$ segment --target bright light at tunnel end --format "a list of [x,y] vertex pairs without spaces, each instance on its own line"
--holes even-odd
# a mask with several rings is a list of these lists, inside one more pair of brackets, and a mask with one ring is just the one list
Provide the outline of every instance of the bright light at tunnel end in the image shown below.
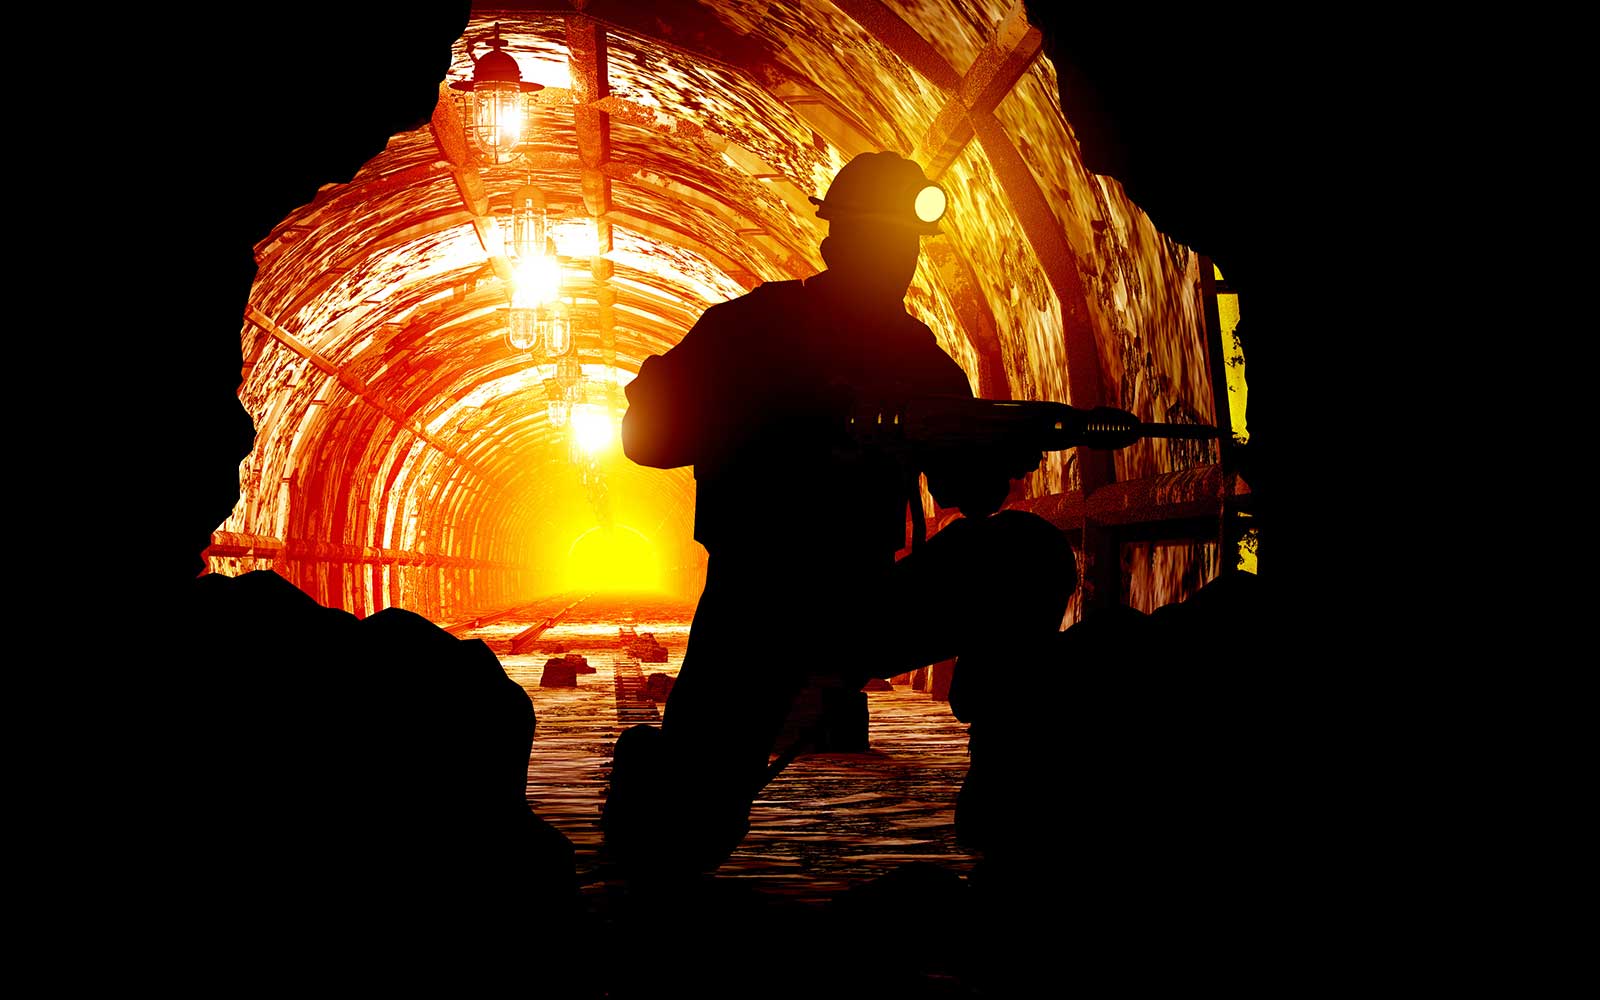
[[661,592],[664,583],[659,553],[650,538],[636,528],[620,525],[592,527],[575,538],[567,550],[566,585],[569,590],[616,593]]

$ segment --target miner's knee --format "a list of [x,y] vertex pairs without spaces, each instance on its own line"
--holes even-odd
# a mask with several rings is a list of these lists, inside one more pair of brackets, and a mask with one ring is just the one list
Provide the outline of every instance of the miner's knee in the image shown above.
[[1047,618],[1053,613],[1058,624],[1078,580],[1074,554],[1067,535],[1040,516],[1026,511],[1004,510],[974,523],[976,548],[989,563],[983,575],[996,583],[995,598],[997,606],[1034,609]]
[[706,748],[671,739],[656,727],[640,725],[623,732],[616,743],[609,788],[602,818],[606,846],[612,858],[633,877],[679,877],[712,870],[733,853],[748,830],[748,816],[760,767],[747,761],[719,759],[706,753]]

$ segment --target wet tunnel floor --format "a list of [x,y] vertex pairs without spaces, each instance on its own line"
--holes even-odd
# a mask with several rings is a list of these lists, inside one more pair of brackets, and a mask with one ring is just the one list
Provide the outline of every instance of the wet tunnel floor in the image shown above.
[[[769,785],[751,813],[751,831],[735,855],[717,871],[718,877],[746,880],[747,886],[807,903],[819,902],[910,861],[932,862],[965,874],[975,861],[954,842],[953,812],[956,795],[967,769],[966,727],[953,718],[947,704],[904,687],[869,694],[871,752],[860,754],[808,755],[795,761]],[[579,883],[593,884],[603,880],[598,820],[613,743],[620,732],[639,719],[639,706],[619,703],[618,674],[663,672],[675,676],[680,668],[694,605],[653,598],[593,597],[577,605],[523,653],[510,653],[516,636],[572,602],[572,596],[546,598],[484,627],[457,632],[464,638],[483,640],[498,656],[507,674],[531,695],[538,721],[528,772],[527,798],[536,813],[560,829],[576,846]],[[596,673],[579,675],[577,688],[540,688],[543,667],[557,651],[585,655]],[[638,663],[616,640],[623,625],[654,634],[667,651],[667,663]],[[804,641],[804,626],[774,621],[775,641]],[[819,659],[828,655],[826,646],[816,644]]]

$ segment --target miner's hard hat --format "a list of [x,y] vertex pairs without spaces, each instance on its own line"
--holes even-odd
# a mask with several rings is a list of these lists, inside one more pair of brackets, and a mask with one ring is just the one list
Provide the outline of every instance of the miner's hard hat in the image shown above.
[[843,167],[833,180],[824,198],[810,197],[810,201],[818,205],[817,216],[825,220],[856,220],[908,229],[926,235],[942,233],[937,224],[947,208],[947,198],[942,188],[928,181],[918,164],[890,152],[861,153]]

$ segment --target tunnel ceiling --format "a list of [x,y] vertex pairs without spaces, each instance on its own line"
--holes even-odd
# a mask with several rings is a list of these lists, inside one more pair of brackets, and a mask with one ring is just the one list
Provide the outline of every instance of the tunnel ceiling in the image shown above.
[[[827,231],[808,202],[855,153],[886,148],[918,160],[952,195],[945,236],[928,241],[907,304],[966,371],[978,395],[1124,405],[1148,419],[1213,419],[1195,254],[1160,235],[1114,181],[1087,173],[1059,107],[1055,76],[1019,6],[983,0],[679,0],[648,4],[477,4],[429,125],[397,135],[347,183],[330,183],[256,245],[258,272],[243,326],[243,402],[258,427],[257,447],[241,468],[241,501],[222,531],[241,537],[314,540],[326,550],[405,564],[409,552],[499,570],[515,564],[552,493],[567,489],[565,434],[546,420],[544,381],[554,373],[505,344],[509,271],[493,216],[509,208],[513,189],[530,182],[545,192],[574,317],[578,357],[600,400],[620,409],[620,391],[646,357],[671,348],[706,307],[767,281],[807,276],[823,267],[817,248]],[[518,163],[489,166],[474,159],[449,83],[468,79],[494,24],[526,79],[540,83],[531,141]],[[624,470],[619,462],[608,485],[614,498],[632,489],[654,495],[674,531],[687,540],[694,496],[688,471]],[[1154,442],[1118,455],[1118,480],[1171,471],[1193,461]],[[360,610],[396,599],[376,575],[320,598]],[[1035,496],[1079,487],[1067,453],[1054,455],[1028,485]]]

